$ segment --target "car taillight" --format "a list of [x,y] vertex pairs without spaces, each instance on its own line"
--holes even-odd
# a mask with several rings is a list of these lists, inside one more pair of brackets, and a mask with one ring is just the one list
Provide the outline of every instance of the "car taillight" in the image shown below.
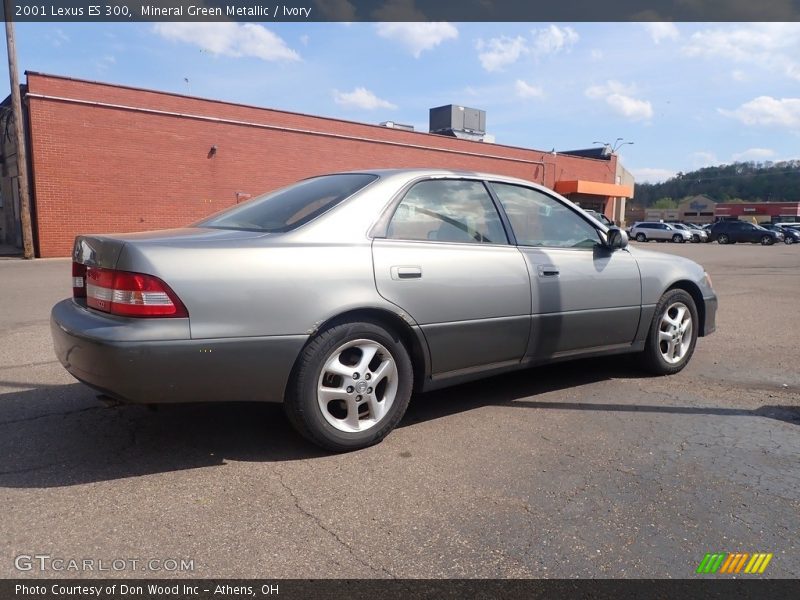
[[85,293],[89,307],[116,315],[132,317],[188,317],[188,312],[175,293],[160,279],[151,275],[93,267],[87,267],[85,273]]
[[85,279],[87,267],[83,264],[73,261],[72,266],[72,280],[73,298],[86,298],[86,284]]

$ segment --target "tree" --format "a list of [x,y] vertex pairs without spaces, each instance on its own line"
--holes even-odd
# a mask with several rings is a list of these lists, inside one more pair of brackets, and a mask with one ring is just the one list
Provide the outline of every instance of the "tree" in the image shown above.
[[677,208],[677,202],[670,197],[663,197],[654,202],[652,206],[653,208],[662,209],[673,209]]

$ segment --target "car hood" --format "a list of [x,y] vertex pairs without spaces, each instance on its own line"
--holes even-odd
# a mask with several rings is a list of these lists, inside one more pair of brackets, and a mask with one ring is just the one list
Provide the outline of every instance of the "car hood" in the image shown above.
[[698,263],[690,259],[672,254],[654,251],[628,245],[627,249],[641,265],[648,264],[669,265],[678,269],[687,271],[698,278],[702,278],[705,269]]

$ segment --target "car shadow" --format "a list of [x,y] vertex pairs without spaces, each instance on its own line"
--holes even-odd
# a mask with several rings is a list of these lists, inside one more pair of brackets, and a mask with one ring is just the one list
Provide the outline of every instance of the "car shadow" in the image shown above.
[[[190,469],[221,466],[230,461],[281,462],[329,456],[294,433],[278,404],[239,403],[164,405],[155,410],[142,406],[105,406],[86,385],[48,385],[0,395],[0,488],[42,488],[67,486]],[[534,399],[537,395],[621,377],[629,379],[642,376],[624,358],[587,360],[527,370],[434,392],[414,396],[400,427],[406,427],[487,406],[501,406],[547,410],[568,410],[642,412],[695,415],[758,416],[800,425],[800,408],[789,406],[762,406],[754,410],[727,408],[605,403],[548,402]]]

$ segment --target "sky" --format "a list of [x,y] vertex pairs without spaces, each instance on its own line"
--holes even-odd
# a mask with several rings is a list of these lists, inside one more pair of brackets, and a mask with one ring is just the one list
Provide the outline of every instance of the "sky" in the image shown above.
[[[389,120],[428,130],[428,108],[454,103],[487,111],[487,131],[498,143],[549,151],[592,147],[606,142],[618,146],[622,163],[640,182],[655,182],[702,167],[739,161],[777,161],[800,158],[800,24],[794,23],[240,23],[16,23],[19,71],[30,70],[376,124]],[[7,78],[3,78],[0,93],[8,94]]]

